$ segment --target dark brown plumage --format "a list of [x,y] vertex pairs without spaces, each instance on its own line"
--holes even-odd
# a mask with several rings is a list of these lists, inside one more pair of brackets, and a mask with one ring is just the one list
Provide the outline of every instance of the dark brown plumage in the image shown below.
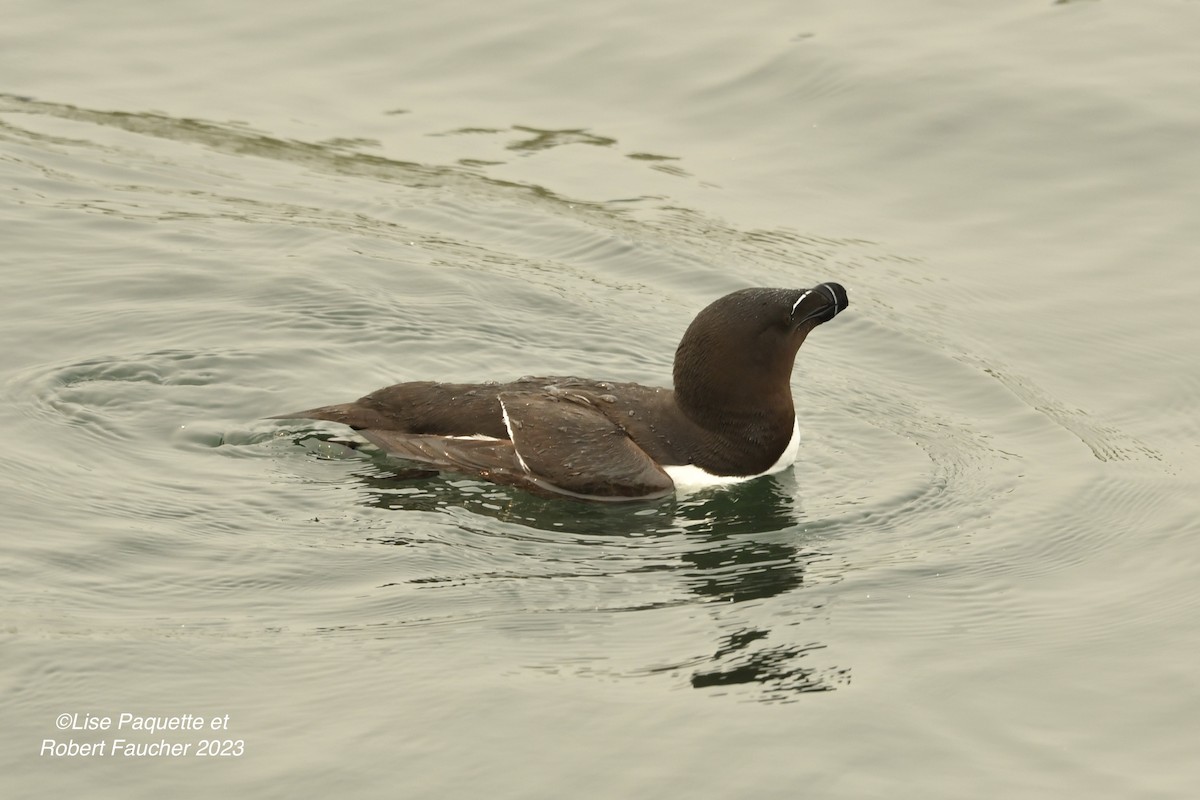
[[441,470],[460,472],[540,492],[592,500],[632,500],[662,497],[675,487],[665,468],[691,464],[714,476],[754,476],[773,468],[789,446],[796,422],[789,380],[797,351],[811,330],[847,308],[846,292],[839,284],[825,283],[807,290],[747,289],[724,296],[702,310],[686,331],[676,351],[673,389],[564,377],[528,377],[507,383],[455,384],[421,381],[391,385],[349,403],[321,407],[275,417],[329,420],[347,425],[390,454]]

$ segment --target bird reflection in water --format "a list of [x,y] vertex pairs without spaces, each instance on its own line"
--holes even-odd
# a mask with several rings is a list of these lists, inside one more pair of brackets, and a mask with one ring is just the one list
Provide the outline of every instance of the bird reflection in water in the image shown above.
[[[361,487],[360,502],[372,507],[397,511],[454,513],[461,522],[462,512],[503,523],[501,529],[483,522],[477,529],[481,535],[542,539],[548,548],[559,542],[597,546],[596,557],[577,573],[559,577],[618,578],[631,572],[662,571],[669,589],[683,587],[687,596],[664,603],[659,593],[651,602],[632,602],[618,609],[607,605],[602,611],[639,611],[684,604],[710,608],[717,629],[710,653],[636,670],[635,675],[680,674],[696,689],[730,692],[740,686],[765,703],[788,701],[800,693],[828,691],[849,683],[850,669],[808,662],[828,659],[812,655],[827,649],[821,642],[775,641],[803,630],[803,618],[823,615],[822,600],[801,601],[810,571],[819,563],[827,574],[831,555],[825,548],[831,524],[807,518],[797,502],[795,480],[791,471],[719,489],[673,496],[647,503],[597,504],[542,497],[517,489],[416,469],[410,470],[387,461],[374,463],[354,475]],[[612,559],[610,551],[624,539],[653,542],[654,564],[633,553],[629,559]],[[371,540],[386,545],[417,545],[422,541],[400,531]],[[782,597],[775,615],[760,613],[764,601]],[[321,443],[318,453],[336,456],[337,442]],[[571,559],[559,559],[557,566],[570,568]],[[758,608],[752,617],[737,609]]]

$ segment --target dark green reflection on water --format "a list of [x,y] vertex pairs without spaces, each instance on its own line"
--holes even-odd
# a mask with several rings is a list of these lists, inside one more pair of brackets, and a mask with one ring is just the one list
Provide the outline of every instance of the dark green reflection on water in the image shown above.
[[[653,504],[603,505],[542,498],[515,489],[450,478],[374,469],[357,475],[365,490],[361,500],[374,507],[405,511],[438,511],[450,506],[506,523],[560,534],[576,543],[611,548],[622,536],[633,539],[654,538],[670,545],[665,552],[670,558],[654,563],[614,564],[599,573],[590,562],[587,571],[592,578],[617,577],[631,571],[660,571],[684,586],[696,602],[720,610],[722,631],[713,642],[711,654],[644,670],[641,674],[682,674],[694,688],[725,692],[738,685],[753,688],[759,701],[784,702],[799,693],[829,691],[849,681],[849,669],[806,666],[801,660],[826,646],[820,643],[773,643],[772,629],[758,618],[753,626],[727,610],[802,590],[811,564],[828,560],[830,554],[813,545],[804,530],[825,527],[806,519],[791,493],[774,475],[724,489],[668,498]],[[605,610],[634,612],[663,607],[661,602],[639,603],[635,601],[623,608]],[[394,545],[411,544],[403,535],[375,540]],[[488,526],[480,526],[481,535],[488,535]],[[789,629],[797,620],[787,619]]]
[[784,530],[800,524],[801,514],[773,475],[723,489],[673,496],[649,503],[590,503],[542,497],[509,487],[450,477],[420,469],[378,468],[359,473],[356,477],[367,490],[362,499],[369,506],[394,510],[435,511],[452,506],[501,521],[547,531],[602,536],[651,536],[677,533],[734,535]]
[[691,685],[696,689],[744,684],[762,684],[766,700],[786,700],[790,694],[831,691],[839,684],[849,683],[849,669],[826,670],[795,665],[796,660],[814,651],[824,649],[825,645],[817,644],[802,646],[788,645],[751,649],[750,644],[768,637],[769,631],[749,629],[726,637],[712,659],[715,668],[695,671],[691,678]]

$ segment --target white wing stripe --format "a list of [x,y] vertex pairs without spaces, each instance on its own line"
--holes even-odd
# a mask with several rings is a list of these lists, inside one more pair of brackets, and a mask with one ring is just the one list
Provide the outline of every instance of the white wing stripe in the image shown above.
[[502,414],[502,418],[510,439],[513,443],[514,452],[521,467],[528,475],[531,472],[517,448],[512,426],[507,410],[503,400],[498,398],[501,408]]

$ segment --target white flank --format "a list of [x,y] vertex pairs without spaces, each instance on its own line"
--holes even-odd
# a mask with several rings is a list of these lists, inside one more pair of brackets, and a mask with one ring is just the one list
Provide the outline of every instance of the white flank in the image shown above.
[[794,424],[793,433],[789,443],[777,461],[764,472],[747,476],[726,476],[714,475],[694,465],[663,466],[664,470],[673,481],[678,490],[691,490],[717,486],[727,486],[784,470],[794,464],[798,454],[800,439],[798,420]]

